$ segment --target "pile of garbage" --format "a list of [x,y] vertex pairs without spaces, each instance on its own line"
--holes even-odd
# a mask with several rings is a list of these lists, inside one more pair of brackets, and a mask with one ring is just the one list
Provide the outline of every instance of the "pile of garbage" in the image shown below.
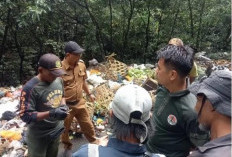
[[[98,63],[97,60],[92,60],[92,62],[87,70],[88,79],[87,80],[89,88],[96,98],[96,101],[93,103],[89,101],[87,96],[84,96],[86,100],[86,104],[93,121],[97,135],[99,135],[103,132],[110,134],[110,132],[107,132],[108,117],[107,116],[109,108],[109,105],[112,100],[117,89],[124,85],[129,84],[135,83],[139,85],[144,85],[149,90],[154,91],[157,86],[156,82],[153,83],[149,81],[154,75],[154,66],[150,64],[144,65],[136,65],[136,64],[128,66],[126,64],[119,61],[114,58],[114,54],[107,56],[106,63]],[[22,86],[14,88],[15,87],[4,87],[0,88],[0,138],[1,142],[0,147],[0,156],[7,157],[22,157],[27,156],[27,147],[25,137],[27,127],[25,123],[18,117],[18,113],[19,103]],[[74,133],[81,133],[80,127],[76,119],[74,117],[71,128]],[[70,136],[70,138],[74,138],[74,136]]]
[[231,61],[230,61],[223,59],[214,60],[209,58],[205,56],[206,54],[206,52],[198,52],[195,57],[195,61],[198,67],[198,75],[199,73],[198,79],[200,79],[206,75],[207,76],[209,76],[210,75],[212,71],[219,70],[230,70],[231,72],[232,68],[231,65]]
[[[135,84],[139,85],[143,87],[151,94],[153,101],[155,101],[155,92],[157,88],[158,84],[156,80],[155,71],[155,65],[151,64],[144,64],[136,65],[138,64],[127,65],[119,61],[115,58],[115,54],[106,57],[106,63],[100,63],[95,59],[89,61],[89,66],[87,70],[88,79],[87,80],[89,88],[96,98],[96,102],[90,102],[87,96],[84,96],[89,113],[92,118],[95,128],[97,135],[100,135],[102,132],[106,134],[110,134],[110,131],[108,131],[108,116],[109,105],[113,98],[115,93],[121,86],[129,84]],[[7,157],[22,157],[27,156],[27,146],[25,140],[26,124],[17,116],[18,112],[19,102],[22,86],[20,86],[15,88],[11,87],[0,88],[0,138],[1,142],[0,147],[0,156]],[[219,60],[215,61],[208,58],[203,55],[196,57],[196,62],[198,66],[198,72],[205,76],[205,73],[210,66],[212,71],[213,71],[215,67],[220,66],[231,70],[231,62],[224,60]],[[80,127],[76,119],[74,117],[71,129],[73,133],[82,133]],[[74,138],[73,134],[69,138]]]
[[[155,69],[154,71],[155,66],[151,64],[143,64],[139,65],[135,64],[129,66],[115,59],[115,54],[112,54],[106,57],[106,63],[98,63],[96,59],[89,61],[89,67],[87,73],[88,77],[87,81],[89,88],[96,98],[96,101],[93,103],[88,100],[88,97],[85,97],[87,101],[86,104],[94,123],[96,132],[102,132],[106,131],[107,126],[108,122],[108,116],[109,105],[113,98],[115,93],[121,86],[129,84],[136,84],[142,86],[150,92],[154,100],[154,93],[156,89],[158,84],[155,80]],[[79,125],[77,125],[78,128],[72,127],[72,132],[81,132]]]
[[21,92],[22,87],[20,86],[16,88],[13,87],[7,88],[0,88],[0,140],[0,156],[5,157],[22,157],[27,156],[27,147],[25,144],[25,140],[26,124],[22,120],[18,118],[17,113],[18,115],[17,109],[18,111],[19,100]]

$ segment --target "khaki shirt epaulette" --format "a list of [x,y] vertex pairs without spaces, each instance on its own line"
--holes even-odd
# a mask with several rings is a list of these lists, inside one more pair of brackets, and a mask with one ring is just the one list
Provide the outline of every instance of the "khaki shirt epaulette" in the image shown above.
[[75,70],[80,76],[84,76],[84,79],[87,79],[87,75],[86,68],[85,64],[83,60],[82,60],[78,62],[76,66]]

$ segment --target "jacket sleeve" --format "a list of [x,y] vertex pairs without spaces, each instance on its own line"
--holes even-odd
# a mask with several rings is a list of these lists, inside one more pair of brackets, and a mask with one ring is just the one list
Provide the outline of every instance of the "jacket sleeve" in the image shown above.
[[34,91],[33,93],[33,88],[31,89],[26,86],[27,87],[24,87],[21,93],[20,102],[20,110],[19,114],[21,119],[28,124],[32,122],[35,122],[37,119],[37,113],[35,109],[36,101],[36,97]]

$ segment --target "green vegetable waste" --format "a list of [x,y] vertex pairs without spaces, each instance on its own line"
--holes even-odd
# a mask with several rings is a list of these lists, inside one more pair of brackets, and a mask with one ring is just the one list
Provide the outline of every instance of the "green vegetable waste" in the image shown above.
[[146,79],[148,77],[153,77],[154,75],[154,70],[150,69],[142,69],[132,68],[134,69],[129,69],[128,71],[128,75],[131,77],[141,79]]

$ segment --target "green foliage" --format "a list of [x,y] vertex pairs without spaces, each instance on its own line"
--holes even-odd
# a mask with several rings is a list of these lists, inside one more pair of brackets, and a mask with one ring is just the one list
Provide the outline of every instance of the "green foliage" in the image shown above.
[[[16,84],[21,83],[36,73],[36,65],[38,60],[41,55],[48,52],[58,54],[62,59],[64,56],[63,48],[66,41],[73,40],[86,49],[85,59],[97,58],[100,62],[104,60],[106,55],[116,52],[118,59],[125,62],[144,63],[155,63],[156,51],[168,43],[169,39],[173,37],[178,37],[182,39],[186,45],[190,45],[200,51],[206,51],[209,56],[213,58],[220,58],[219,54],[214,52],[229,52],[231,45],[231,20],[230,9],[231,1],[223,0],[176,0],[172,1],[168,0],[147,0],[143,1],[129,0],[29,0],[0,1],[0,78],[2,85],[7,81],[1,78],[9,71],[14,74],[7,76],[12,83]],[[11,56],[11,59],[5,60],[5,56]],[[229,56],[223,58],[229,58]]]

